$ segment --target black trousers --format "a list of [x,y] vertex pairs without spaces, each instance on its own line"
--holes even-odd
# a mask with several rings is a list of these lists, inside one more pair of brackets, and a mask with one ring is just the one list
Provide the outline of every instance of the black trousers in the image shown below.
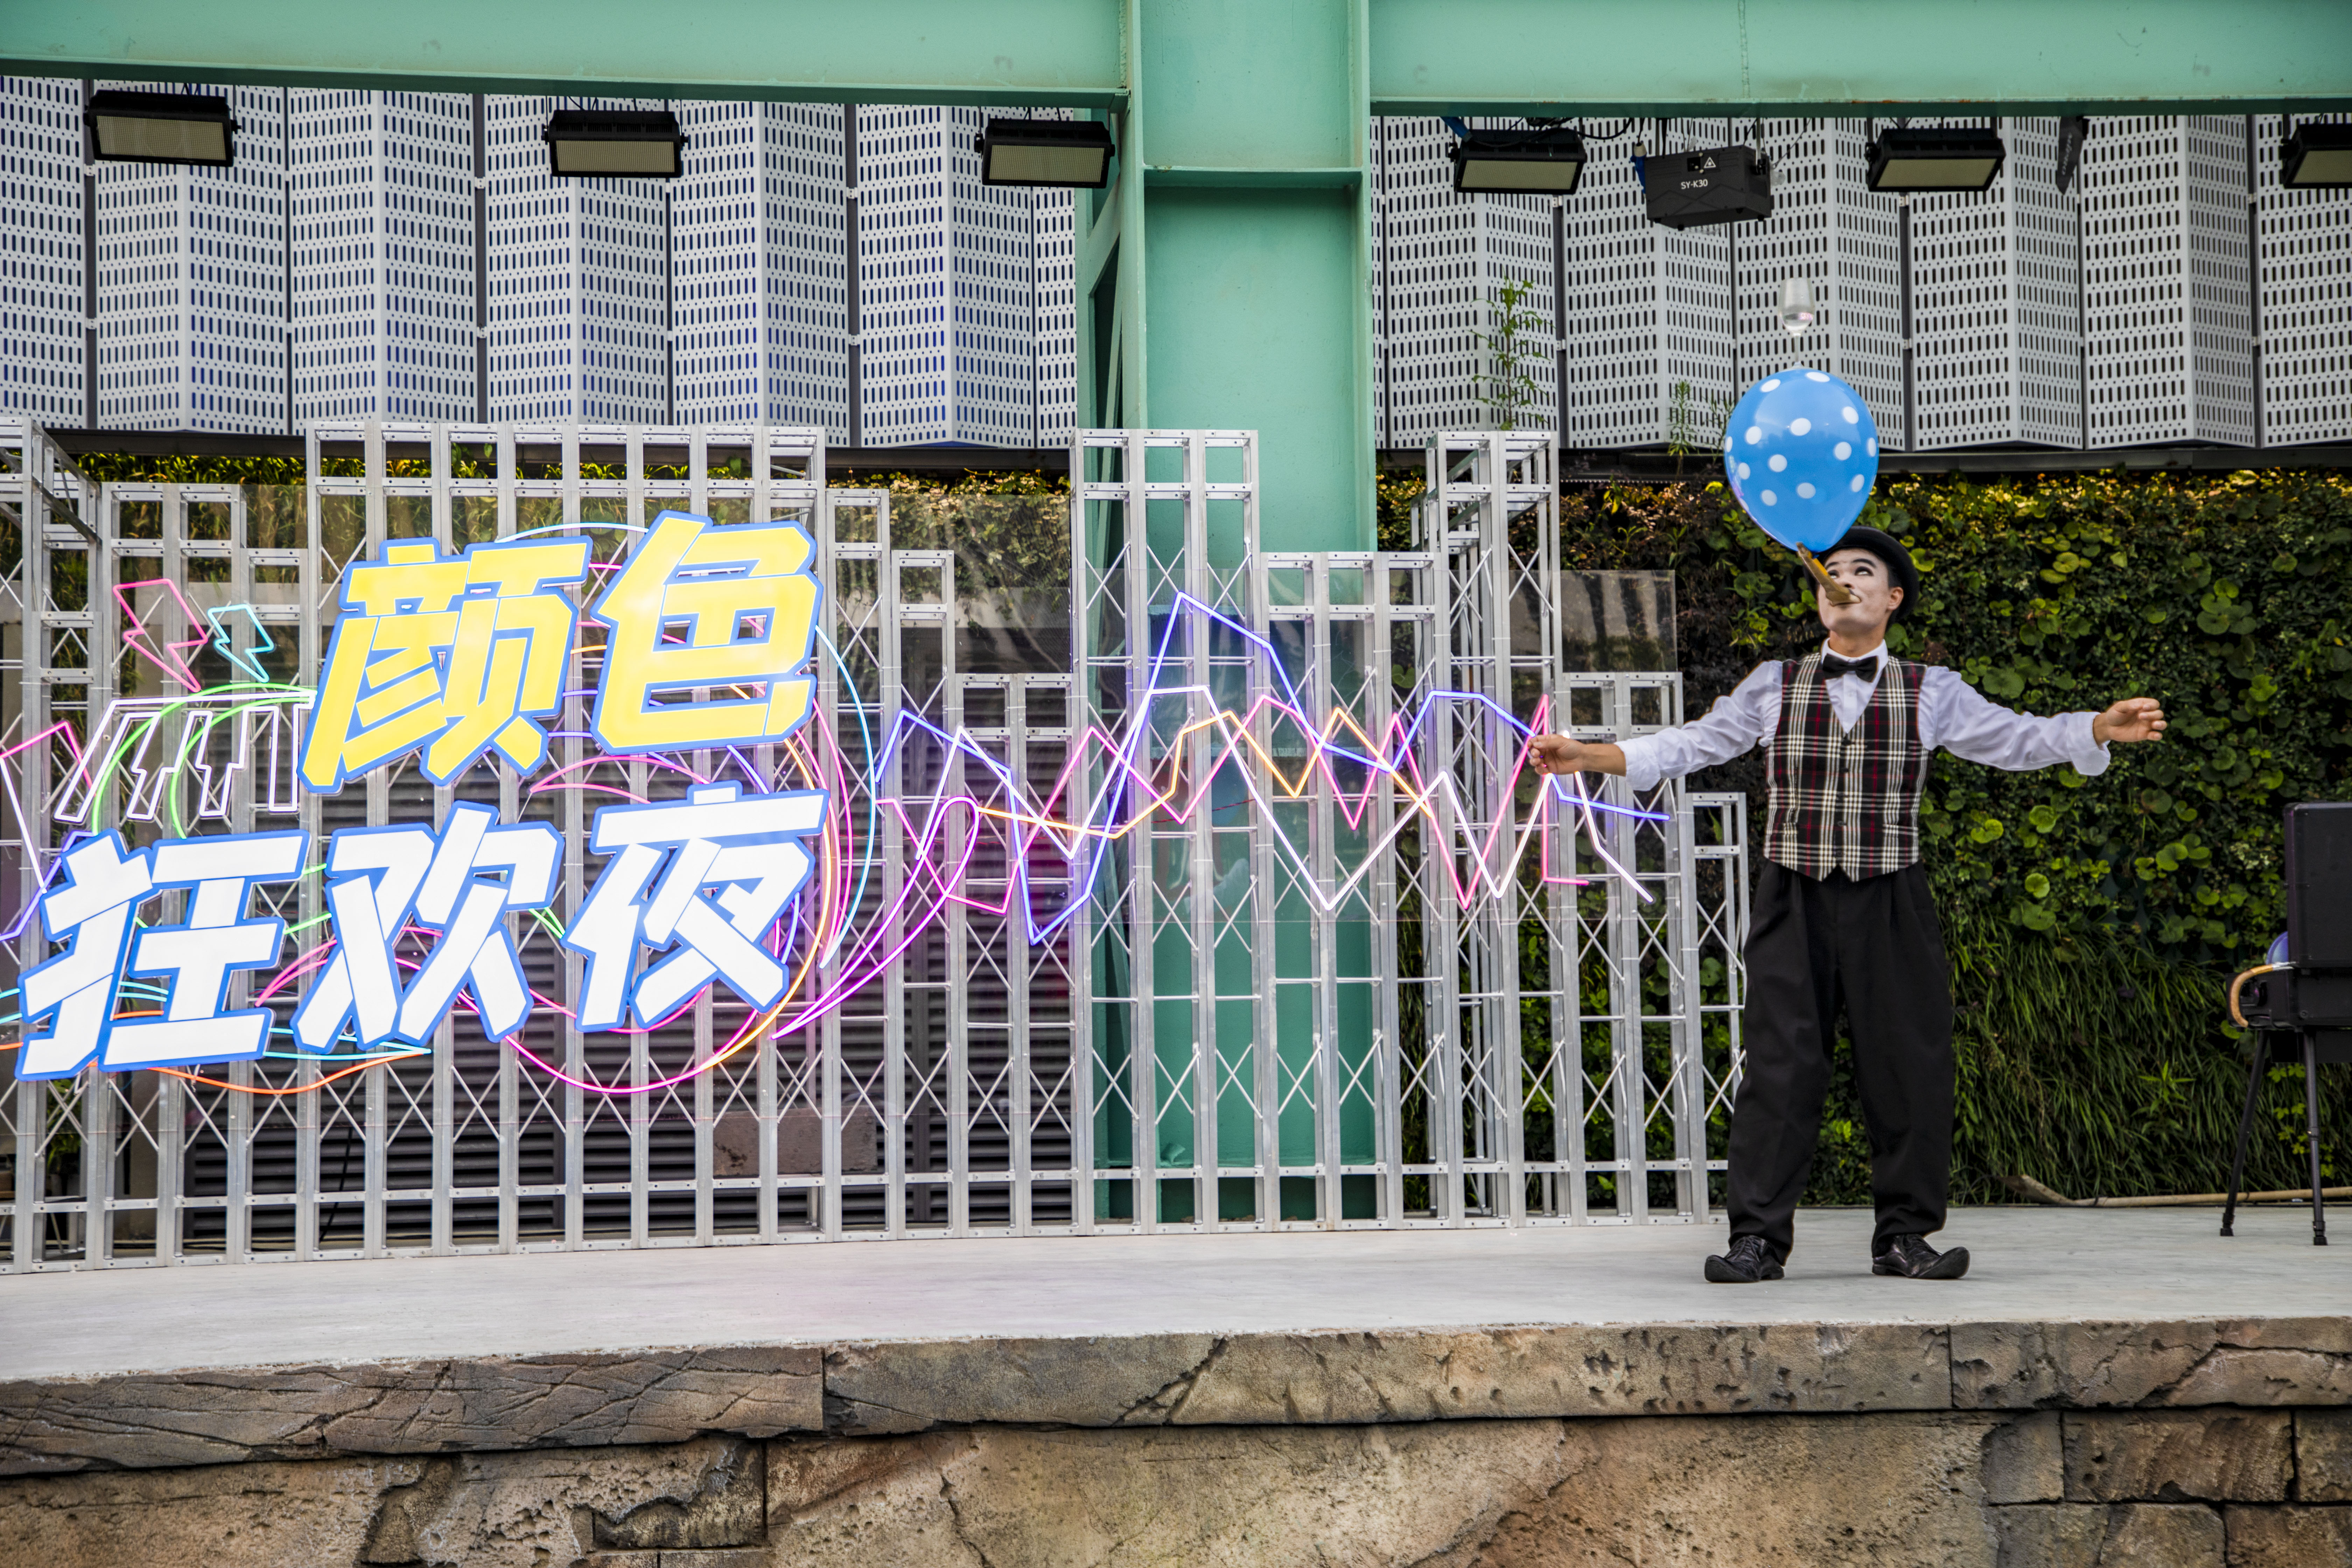
[[1760,1236],[1785,1259],[1792,1248],[1794,1210],[1805,1186],[1816,1144],[1840,1011],[1848,1018],[1859,1096],[1872,1150],[1876,1249],[1895,1235],[1935,1233],[1946,1221],[1953,1110],[1952,1008],[1948,964],[1923,867],[1853,881],[1838,873],[1820,882],[1768,861],[1759,879],[1747,951],[1748,992],[1744,1013],[1745,1072],[1733,1111],[1728,1142],[1727,1199],[1731,1236]]

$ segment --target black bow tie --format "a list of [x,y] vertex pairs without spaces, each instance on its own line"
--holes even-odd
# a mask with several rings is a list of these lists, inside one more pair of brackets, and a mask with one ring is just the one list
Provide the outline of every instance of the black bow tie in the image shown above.
[[1836,656],[1824,654],[1821,668],[1822,679],[1825,680],[1846,675],[1855,675],[1866,683],[1876,680],[1879,668],[1879,655],[1869,656],[1858,660],[1849,660]]

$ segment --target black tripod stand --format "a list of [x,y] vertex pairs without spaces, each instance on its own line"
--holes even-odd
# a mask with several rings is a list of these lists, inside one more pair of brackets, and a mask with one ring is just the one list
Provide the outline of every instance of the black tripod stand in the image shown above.
[[2299,1030],[2263,1029],[2252,1041],[2247,1087],[2234,1149],[2220,1235],[2232,1237],[2238,1194],[2242,1187],[2246,1154],[2265,1070],[2270,1065],[2299,1062],[2304,1066],[2307,1153],[2312,1187],[2312,1216],[2315,1246],[2326,1246],[2319,1134],[2318,1069],[2323,1062],[2352,1062],[2352,1030],[2307,1028]]

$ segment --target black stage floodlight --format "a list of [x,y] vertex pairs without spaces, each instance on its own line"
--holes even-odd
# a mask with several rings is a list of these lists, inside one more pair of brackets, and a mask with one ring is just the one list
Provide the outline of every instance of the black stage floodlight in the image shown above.
[[2284,187],[2301,189],[2331,189],[2352,188],[2352,123],[2306,122],[2293,127],[2281,145],[2280,183]]
[[1746,220],[1769,220],[1773,209],[1770,159],[1744,144],[1679,153],[1650,154],[1643,160],[1642,173],[1648,220],[1677,230]]
[[983,184],[991,185],[1060,188],[1104,188],[1116,149],[1108,125],[1093,121],[992,119],[974,143],[981,161]]
[[2087,138],[2089,121],[2085,116],[2068,116],[2060,118],[2056,151],[2055,188],[2063,195],[2070,190],[2079,170],[2080,161]]
[[233,165],[236,123],[226,97],[106,89],[93,93],[84,113],[94,157],[102,161],[225,167]]
[[2005,145],[1990,127],[1895,127],[1880,133],[1867,147],[1867,187],[1884,193],[1982,191],[2000,174],[2005,161]]
[[551,177],[675,179],[683,174],[683,153],[688,142],[675,114],[667,110],[555,110],[541,132],[549,151]]
[[1576,192],[1587,157],[1582,134],[1570,128],[1549,128],[1521,132],[1475,131],[1467,132],[1451,152],[1454,191],[1567,195]]

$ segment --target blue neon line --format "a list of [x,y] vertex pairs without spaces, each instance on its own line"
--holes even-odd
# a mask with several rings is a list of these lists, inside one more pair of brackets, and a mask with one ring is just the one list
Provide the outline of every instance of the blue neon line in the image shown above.
[[1607,803],[1589,795],[1580,796],[1570,792],[1562,778],[1553,774],[1549,780],[1549,786],[1564,804],[1587,806],[1591,809],[1653,822],[1671,822],[1671,814],[1648,812]]

